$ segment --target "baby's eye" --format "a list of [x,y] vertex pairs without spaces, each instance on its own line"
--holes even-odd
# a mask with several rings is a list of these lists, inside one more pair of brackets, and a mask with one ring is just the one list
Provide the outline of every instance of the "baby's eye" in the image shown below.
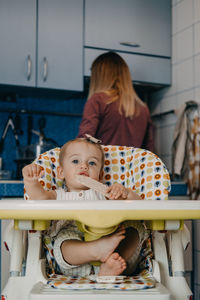
[[94,161],[89,161],[89,165],[94,166],[96,165],[96,162]]
[[73,159],[75,160],[72,160],[73,165],[74,164],[78,164],[79,163],[78,159]]

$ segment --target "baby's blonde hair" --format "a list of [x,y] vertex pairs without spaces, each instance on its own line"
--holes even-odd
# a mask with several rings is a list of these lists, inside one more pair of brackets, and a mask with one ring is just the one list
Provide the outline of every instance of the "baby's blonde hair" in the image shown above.
[[67,142],[61,147],[59,157],[59,162],[61,167],[63,167],[64,160],[67,149],[70,144],[75,143],[86,143],[91,145],[95,147],[101,152],[101,170],[99,171],[102,171],[104,166],[104,152],[102,146],[100,144],[91,142],[91,141],[85,138],[78,138],[71,140]]

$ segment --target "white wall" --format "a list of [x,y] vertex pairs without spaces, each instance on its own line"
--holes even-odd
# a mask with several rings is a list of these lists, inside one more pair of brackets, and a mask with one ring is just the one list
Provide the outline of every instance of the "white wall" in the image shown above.
[[[152,115],[179,108],[182,103],[189,100],[194,100],[200,103],[200,0],[172,0],[172,86],[156,93],[152,95],[150,103],[150,108]],[[158,119],[154,119],[154,123],[156,127],[156,152],[166,164],[169,170],[171,171],[171,160],[172,158],[171,151],[173,139],[173,133],[176,120],[176,116],[173,114],[169,114]],[[193,256],[195,268],[194,276],[195,292],[195,300],[200,300],[200,221],[194,221],[194,254]]]
[[[152,95],[149,104],[152,115],[164,112],[178,108],[183,102],[190,100],[194,100],[200,103],[200,0],[172,0],[172,86],[157,92]],[[171,150],[173,139],[173,134],[176,117],[174,114],[170,114],[158,119],[153,120],[156,127],[156,152],[166,164],[171,172]]]

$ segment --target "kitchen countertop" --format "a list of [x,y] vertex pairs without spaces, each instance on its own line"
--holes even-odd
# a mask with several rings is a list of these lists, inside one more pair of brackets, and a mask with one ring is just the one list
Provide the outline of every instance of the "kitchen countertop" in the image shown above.
[[172,181],[171,183],[171,187],[170,196],[186,196],[187,194],[188,187],[186,183],[182,181]]
[[[24,185],[23,180],[0,180],[0,197],[19,197],[17,196],[23,197],[24,190]],[[171,182],[171,188],[170,197],[177,196],[186,196],[187,194],[187,184],[184,182],[180,181],[174,182],[175,181]]]
[[0,180],[0,184],[19,184],[23,183],[23,180]]

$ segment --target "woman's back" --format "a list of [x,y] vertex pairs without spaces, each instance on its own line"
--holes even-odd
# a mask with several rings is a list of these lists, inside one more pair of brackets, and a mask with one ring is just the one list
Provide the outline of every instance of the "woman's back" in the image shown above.
[[121,56],[114,52],[107,52],[97,57],[92,64],[91,71],[91,75],[88,99],[85,106],[82,120],[79,131],[78,137],[82,137],[87,133],[101,140],[104,145],[115,145],[132,146],[142,148],[153,151],[153,135],[152,124],[149,111],[146,105],[140,100],[135,91],[131,79],[131,75],[128,66]]
[[104,145],[114,145],[131,146],[144,148],[153,151],[153,135],[152,124],[149,111],[146,105],[136,102],[136,110],[133,118],[126,118],[123,114],[119,114],[119,105],[118,101],[107,104],[109,97],[106,93],[96,93],[87,101],[84,109],[83,118],[80,127],[78,136],[80,137],[87,133],[101,140]]

